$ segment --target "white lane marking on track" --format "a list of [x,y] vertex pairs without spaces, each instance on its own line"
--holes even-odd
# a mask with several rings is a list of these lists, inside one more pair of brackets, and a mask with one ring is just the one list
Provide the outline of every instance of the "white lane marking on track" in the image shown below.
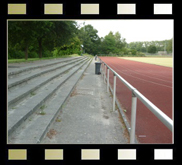
[[[155,83],[156,82],[148,81],[149,80],[142,79],[137,77],[139,77],[131,76],[131,75],[126,74],[122,72],[118,69],[116,67],[114,67],[112,65],[110,65],[111,68],[115,68],[115,70],[118,70],[118,72],[122,73],[128,76],[136,78],[135,78],[143,81],[145,81],[150,83],[152,83],[157,85],[164,86],[164,87],[172,88],[172,87],[158,83]],[[114,69],[113,70],[114,70]]]
[[[138,72],[140,72],[134,71],[126,67],[123,67],[123,68],[126,68],[127,70],[146,77],[148,77],[151,78],[151,76],[148,76]],[[165,82],[168,82],[171,83],[171,81],[168,81],[168,80],[163,80],[164,79],[156,78],[156,77],[152,77],[154,79],[160,80]],[[156,74],[152,74],[150,73],[151,75],[155,75],[156,76]],[[122,66],[121,66],[122,67]]]
[[[133,71],[133,70],[131,70],[130,68],[127,67],[123,67],[124,68],[128,69],[128,71],[130,71],[140,75],[139,74],[143,76],[151,78],[151,76],[144,75],[140,73],[139,72],[137,73],[137,71]],[[152,77],[153,79],[157,79],[168,83],[171,83],[171,81],[165,80],[159,78],[156,78],[156,77]],[[156,76],[156,74],[152,74],[150,73],[152,75]],[[161,76],[166,78],[166,77],[161,75]],[[136,61],[134,61],[135,63]],[[123,73],[125,73],[123,72]],[[122,66],[121,67],[122,67]]]

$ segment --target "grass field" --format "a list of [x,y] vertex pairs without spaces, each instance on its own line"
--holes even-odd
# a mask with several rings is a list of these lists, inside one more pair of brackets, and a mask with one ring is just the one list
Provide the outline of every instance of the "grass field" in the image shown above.
[[[31,62],[41,60],[55,59],[55,57],[42,57],[44,58],[39,59],[41,58],[28,58],[27,60],[23,59],[8,59],[8,63],[16,63],[27,62]],[[71,55],[66,55],[59,57],[56,58],[65,58],[72,57],[76,57],[81,56],[77,54],[73,54]]]
[[173,67],[173,58],[171,57],[118,57],[118,58],[130,60],[141,62],[153,64],[164,66],[171,67]]

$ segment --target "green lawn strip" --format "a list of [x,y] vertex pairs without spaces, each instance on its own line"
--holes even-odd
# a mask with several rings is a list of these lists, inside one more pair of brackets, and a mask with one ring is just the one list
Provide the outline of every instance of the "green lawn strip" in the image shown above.
[[164,58],[160,57],[161,58],[153,57],[118,57],[122,59],[123,59],[136,61],[141,62],[153,64],[164,66],[171,67],[173,67],[173,60],[171,56],[171,58],[169,57],[162,57]]
[[71,55],[67,55],[61,56],[54,58],[56,57],[44,57],[40,59],[41,58],[28,58],[27,60],[23,59],[8,59],[8,63],[17,63],[26,62],[30,62],[42,60],[54,59],[59,58],[66,58],[73,57],[77,57],[81,56],[77,54],[73,54]]

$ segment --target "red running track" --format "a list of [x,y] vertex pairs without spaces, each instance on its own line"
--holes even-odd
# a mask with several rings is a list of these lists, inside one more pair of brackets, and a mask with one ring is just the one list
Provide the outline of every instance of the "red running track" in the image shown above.
[[[102,61],[103,61],[107,64],[134,87],[160,109],[168,116],[172,119],[172,68],[139,62],[116,58],[118,57],[100,57]],[[136,130],[136,134],[137,138],[140,143],[172,143],[172,133],[153,113],[137,98],[137,107]],[[131,124],[131,92],[117,77],[116,84],[116,94],[122,108],[126,110],[125,114]],[[111,85],[113,88],[113,75],[110,71],[109,80]]]

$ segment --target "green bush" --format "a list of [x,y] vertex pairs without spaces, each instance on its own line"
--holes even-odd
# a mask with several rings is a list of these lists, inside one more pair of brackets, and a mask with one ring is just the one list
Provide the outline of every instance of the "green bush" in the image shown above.
[[78,50],[74,53],[80,55],[81,55],[81,51],[79,50]]
[[134,49],[131,50],[132,55],[136,55],[137,51]]
[[55,49],[51,52],[53,57],[55,57],[55,58],[59,56],[58,52],[59,52],[57,48],[53,48]]
[[155,45],[150,45],[148,48],[148,53],[154,53],[152,54],[156,53],[157,49]]
[[37,52],[33,51],[34,52],[29,52],[28,54],[28,58],[38,58],[39,56]]
[[48,50],[44,50],[42,53],[42,57],[53,57],[53,53],[52,52]]
[[141,52],[137,52],[137,56],[144,57],[145,55],[145,54]]
[[119,54],[119,56],[123,56],[124,55],[124,51],[120,51]]
[[20,59],[25,58],[25,53],[23,51],[19,50],[15,50],[9,49],[8,52],[8,59]]

